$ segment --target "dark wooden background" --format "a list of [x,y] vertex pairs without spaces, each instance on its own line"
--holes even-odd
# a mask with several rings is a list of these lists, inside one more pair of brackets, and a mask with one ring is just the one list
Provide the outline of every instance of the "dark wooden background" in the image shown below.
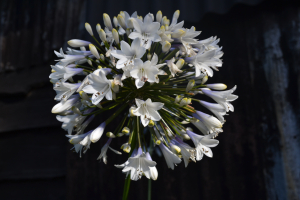
[[[161,9],[168,14],[184,5],[181,19],[185,19],[186,28],[194,24],[198,30],[202,30],[200,38],[216,35],[222,39],[220,43],[224,50],[224,65],[210,81],[226,83],[230,89],[236,84],[239,99],[234,102],[235,112],[228,116],[223,132],[219,137],[220,145],[213,149],[214,159],[205,157],[201,162],[191,164],[185,169],[182,163],[173,170],[167,169],[164,159],[154,155],[159,173],[158,181],[152,182],[153,199],[173,200],[178,199],[229,199],[238,200],[245,199],[296,200],[300,199],[300,84],[300,6],[299,1],[236,1],[223,0],[205,1],[168,1],[164,4],[146,2],[135,5],[133,0],[118,6],[117,1],[106,1],[62,0],[58,1],[20,0],[2,1],[0,3],[0,200],[30,199],[121,199],[125,175],[112,165],[123,163],[126,159],[126,155],[120,156],[110,153],[108,157],[108,164],[99,163],[96,159],[104,142],[103,139],[90,150],[80,159],[78,155],[69,150],[72,146],[68,143],[64,132],[50,111],[55,102],[52,86],[49,82],[50,66],[55,58],[52,50],[66,47],[66,40],[77,38],[90,39],[84,30],[84,22],[88,21],[94,27],[97,22],[102,23],[102,11],[110,14],[109,5],[115,9],[133,11],[142,9],[143,15],[148,5],[151,12]],[[129,199],[147,199],[147,181],[144,177],[142,181],[132,182]],[[197,16],[197,5],[206,5]],[[123,141],[111,145],[117,149]],[[219,14],[214,13],[214,4]]]

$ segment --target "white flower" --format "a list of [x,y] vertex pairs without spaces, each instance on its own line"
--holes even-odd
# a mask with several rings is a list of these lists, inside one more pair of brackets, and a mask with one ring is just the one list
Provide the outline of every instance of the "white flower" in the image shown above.
[[175,77],[176,73],[182,73],[182,69],[181,71],[175,63],[174,65],[175,60],[174,56],[172,59],[167,61],[167,66],[168,66],[172,76]]
[[[153,167],[149,167],[150,169],[150,176],[152,180],[157,180],[158,174],[157,168],[155,166]],[[150,152],[146,152],[146,158],[151,161],[153,161],[149,153]]]
[[195,162],[195,156],[196,150],[187,144],[182,141],[179,137],[176,137],[176,138],[172,140],[172,143],[178,146],[181,150],[181,154],[185,164],[185,167],[187,167],[189,163],[190,159],[191,160]]
[[151,177],[151,171],[152,173],[154,172],[150,170],[151,167],[155,167],[156,166],[156,162],[153,161],[148,159],[146,156],[146,155],[142,150],[140,146],[139,148],[136,156],[132,157],[129,158],[128,161],[123,164],[124,168],[122,171],[126,173],[126,172],[130,172],[131,180],[136,180],[141,179],[142,175],[145,175],[149,180]]
[[137,38],[132,42],[131,46],[127,43],[125,41],[121,41],[121,50],[114,50],[110,53],[116,58],[119,59],[116,66],[119,70],[120,69],[129,65],[134,65],[134,59],[138,59],[142,57],[145,54],[146,50],[144,47],[140,46],[140,40],[141,39]]
[[107,163],[107,157],[106,153],[109,147],[109,149],[110,149],[117,154],[121,155],[122,153],[113,149],[109,146],[112,140],[112,138],[109,138],[107,142],[105,144],[101,149],[101,152],[97,159],[98,160],[99,160],[103,159],[103,161],[106,165]]
[[89,138],[92,131],[89,131],[89,132],[79,135],[67,135],[65,136],[69,138],[69,142],[75,146],[73,148],[75,149],[76,153],[80,152],[80,158],[81,156],[81,152],[84,147],[84,152],[82,153],[86,153],[86,152],[90,147],[91,142]]
[[73,39],[68,41],[69,46],[76,48],[86,46],[88,46],[91,42],[86,41],[77,39]]
[[205,101],[199,100],[199,103],[211,111],[221,122],[222,123],[226,122],[225,121],[223,116],[226,115],[226,110],[223,106],[219,104],[211,103]]
[[204,154],[209,157],[212,157],[213,155],[211,149],[208,147],[214,147],[218,145],[220,141],[213,139],[212,140],[210,135],[204,136],[199,135],[194,133],[191,131],[187,130],[187,134],[189,135],[193,142],[196,147],[196,149],[197,153],[196,158],[198,161],[202,159]]
[[81,126],[79,125],[85,120],[86,116],[82,116],[77,114],[72,114],[74,115],[69,115],[63,116],[57,115],[56,117],[58,121],[63,122],[62,127],[64,130],[68,131],[69,136],[71,133],[72,135],[73,128],[77,126]]
[[62,101],[57,104],[53,107],[51,112],[54,113],[60,113],[70,109],[73,106],[77,103],[78,103],[79,97],[79,95],[75,94],[77,95],[72,95],[68,100],[64,101]]
[[220,39],[217,39],[216,35],[214,38],[212,35],[212,37],[202,40],[198,41],[198,44],[196,46],[202,45],[204,46],[206,50],[212,50],[221,48],[216,44],[220,41]]
[[165,159],[169,169],[170,167],[173,171],[174,169],[174,165],[179,164],[181,161],[181,159],[168,148],[167,148],[162,142],[159,146],[163,154]]
[[134,67],[131,69],[130,74],[134,79],[135,77],[135,82],[136,86],[138,89],[142,87],[145,83],[147,81],[151,83],[157,82],[156,81],[156,75],[158,75],[159,71],[157,67],[153,65],[152,64],[150,61],[143,62],[141,59],[135,59],[134,63],[135,63]]
[[100,75],[98,75],[93,73],[88,76],[88,78],[89,84],[82,89],[84,92],[88,93],[93,94],[92,99],[92,103],[95,105],[97,105],[105,96],[107,100],[112,100],[112,94],[111,85],[111,81],[107,79],[104,71],[102,70],[100,70],[98,74]]
[[72,64],[67,66],[59,65],[51,66],[51,67],[54,71],[54,72],[50,74],[49,78],[57,80],[59,79],[63,79],[66,80],[77,74],[79,74],[83,72],[83,69],[81,68],[76,68],[75,69],[76,65]]
[[149,14],[147,14],[144,19],[144,22],[143,22],[139,19],[134,19],[133,21],[133,25],[135,29],[135,31],[130,34],[129,37],[130,38],[132,39],[139,38],[141,39],[141,45],[147,49],[149,49],[152,43],[153,42],[157,42],[161,41],[161,39],[157,32],[160,26],[160,23],[156,22],[153,22],[152,16]]
[[60,81],[58,81],[54,84],[54,88],[53,88],[56,92],[57,94],[54,99],[57,100],[61,100],[66,101],[78,88],[81,84],[82,83],[77,83],[73,84]]
[[195,76],[197,77],[201,75],[201,71],[207,74],[208,76],[212,77],[213,75],[213,70],[209,67],[220,67],[222,66],[222,62],[216,55],[216,50],[212,50],[205,52],[201,51],[200,50],[196,56],[188,57],[185,58],[185,61],[195,66]]
[[[180,32],[180,34],[178,35],[179,34],[175,34],[176,39],[175,37],[175,42],[179,42],[191,44],[197,44],[198,42],[198,40],[193,38],[197,37],[201,32],[202,31],[195,31],[195,27],[193,26],[189,29],[178,29],[176,30]],[[174,31],[172,32],[176,33],[178,32]],[[174,34],[172,34],[172,38],[174,35]],[[181,37],[178,37],[179,35]]]
[[141,120],[143,125],[146,127],[149,123],[150,120],[157,121],[158,121],[162,118],[161,117],[157,111],[158,110],[160,110],[163,106],[165,104],[158,102],[152,102],[150,98],[149,98],[145,101],[141,100],[136,98],[135,100],[137,105],[137,108],[131,112],[137,116],[141,116]]
[[195,111],[197,112],[193,114],[193,116],[201,121],[208,129],[210,133],[216,132],[214,131],[217,129],[218,129],[222,128],[222,124],[218,119],[211,115],[209,115],[205,113],[199,111]]
[[90,141],[94,143],[95,143],[100,139],[103,134],[106,124],[106,122],[102,122],[95,130],[93,130],[90,136]]
[[207,88],[203,88],[202,91],[204,94],[208,96],[214,100],[219,104],[223,106],[226,110],[226,112],[232,111],[232,112],[234,111],[234,107],[233,106],[230,102],[235,100],[239,97],[236,95],[231,94],[236,90],[236,86],[235,85],[232,89],[224,91],[211,91],[211,90]]

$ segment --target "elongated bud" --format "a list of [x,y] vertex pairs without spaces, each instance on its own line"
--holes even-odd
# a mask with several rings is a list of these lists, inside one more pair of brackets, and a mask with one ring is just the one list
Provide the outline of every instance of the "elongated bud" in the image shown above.
[[176,64],[176,66],[179,68],[177,69],[181,69],[185,63],[184,59],[179,59]]
[[99,36],[103,43],[107,42],[106,41],[106,34],[103,29],[101,29],[99,35]]
[[67,42],[69,46],[76,48],[84,46],[88,46],[91,42],[86,41],[77,39],[74,39],[70,40]]
[[149,53],[147,55],[147,59],[150,60],[151,60],[152,55]]
[[181,29],[178,29],[172,33],[172,38],[180,38],[186,34],[186,32],[185,31]]
[[208,80],[208,76],[204,76],[206,77],[203,77],[201,84],[207,83],[205,82]]
[[171,149],[173,153],[178,154],[182,151],[181,150],[177,145],[171,145]]
[[85,23],[85,27],[88,33],[92,36],[93,36],[93,32],[91,27],[89,23]]
[[100,139],[104,131],[106,124],[106,122],[104,122],[99,125],[101,126],[99,126],[91,133],[90,138],[91,142],[95,143],[96,142]]
[[193,78],[192,81],[191,79],[187,85],[186,90],[186,92],[188,92],[193,88],[195,84],[195,80]]
[[116,29],[113,29],[112,32],[113,37],[116,43],[119,44],[119,35]]
[[175,99],[175,103],[179,103],[182,98],[182,96],[181,95],[177,95]]
[[131,146],[127,143],[126,143],[122,145],[121,148],[121,150],[122,148],[124,152],[129,153],[131,150]]
[[183,134],[181,135],[184,140],[190,140],[191,139],[187,134]]
[[56,72],[56,71],[52,69],[51,71],[52,73]]
[[100,59],[100,56],[96,48],[93,44],[89,44],[89,48],[92,54],[98,59]]
[[126,29],[126,34],[129,36],[131,32],[129,28]]
[[107,137],[111,138],[115,138],[115,135],[111,132],[107,132],[106,135]]
[[211,89],[218,90],[224,90],[228,87],[224,84],[220,83],[217,83],[213,84],[206,84],[206,88],[207,87]]
[[153,120],[150,120],[148,125],[149,127],[153,127],[155,123],[154,122]]
[[137,107],[133,106],[131,108],[130,106],[129,113],[130,117],[134,117],[136,115],[133,114],[133,110],[137,109],[135,108]]
[[156,15],[156,21],[160,23],[162,19],[162,12],[159,10]]
[[132,29],[134,28],[133,21],[135,20],[133,18],[129,18],[127,21],[127,28]]
[[191,101],[191,99],[189,98],[183,98],[180,102],[179,106],[182,107],[188,105]]
[[85,100],[89,101],[90,99],[87,94],[83,91],[80,91],[79,93],[81,98]]
[[176,10],[173,15],[173,20],[176,20],[177,21],[179,17],[180,13],[180,11],[178,10]]
[[105,60],[105,56],[102,54],[100,54],[100,58],[103,62]]
[[170,22],[169,21],[165,15],[162,19],[162,25],[165,25],[163,26],[169,25]]
[[124,18],[125,18],[125,13],[122,11],[120,11],[120,15]]
[[123,16],[119,14],[117,17],[118,22],[121,27],[125,30],[127,29],[127,28],[124,17]]
[[167,41],[164,41],[162,45],[162,51],[165,53],[169,51],[171,47],[171,43]]
[[99,35],[100,35],[101,25],[98,23],[96,26],[96,30]]
[[193,132],[193,129],[191,127],[187,127],[186,130]]
[[111,20],[108,14],[104,13],[103,16],[103,20],[106,27],[111,31],[113,27],[112,26]]
[[124,127],[122,130],[122,134],[123,132],[126,136],[127,135],[130,133],[130,129],[128,127]]
[[93,66],[91,61],[89,60],[87,60],[88,64],[91,66]]
[[125,134],[123,133],[119,133],[115,136],[120,137],[121,137]]
[[114,16],[113,21],[115,27],[118,27],[119,23],[118,22],[117,17]]

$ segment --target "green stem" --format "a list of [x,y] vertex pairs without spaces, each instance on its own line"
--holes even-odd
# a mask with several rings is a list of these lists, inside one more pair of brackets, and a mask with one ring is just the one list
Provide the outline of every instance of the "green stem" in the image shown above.
[[129,174],[125,180],[125,182],[124,187],[122,200],[127,200],[128,199],[128,195],[130,186],[131,178],[130,180],[130,176]]
[[151,179],[152,178],[148,179],[148,200],[151,200],[151,189],[152,183]]

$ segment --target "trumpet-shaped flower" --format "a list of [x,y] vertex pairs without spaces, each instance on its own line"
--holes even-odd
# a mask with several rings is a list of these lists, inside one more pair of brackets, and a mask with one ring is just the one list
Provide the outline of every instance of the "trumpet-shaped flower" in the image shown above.
[[104,159],[103,160],[103,161],[106,165],[107,163],[107,155],[106,155],[108,148],[110,149],[115,153],[121,155],[122,153],[113,149],[109,146],[112,140],[112,138],[109,138],[107,142],[105,144],[101,149],[101,152],[97,159],[98,160]]
[[81,84],[82,83],[76,83],[74,84],[68,83],[61,81],[57,81],[54,85],[54,90],[55,90],[57,94],[54,99],[57,100],[61,100],[66,101],[78,88]]
[[181,161],[181,159],[168,148],[167,148],[162,142],[159,146],[163,154],[165,159],[169,169],[170,167],[173,171],[175,165],[180,163]]
[[165,104],[158,102],[152,102],[150,98],[149,98],[145,101],[141,100],[136,98],[135,100],[137,105],[137,108],[131,112],[135,115],[141,117],[142,124],[146,127],[149,123],[150,120],[157,121],[158,121],[162,118],[161,117],[157,111],[158,110],[160,110],[163,106]]

